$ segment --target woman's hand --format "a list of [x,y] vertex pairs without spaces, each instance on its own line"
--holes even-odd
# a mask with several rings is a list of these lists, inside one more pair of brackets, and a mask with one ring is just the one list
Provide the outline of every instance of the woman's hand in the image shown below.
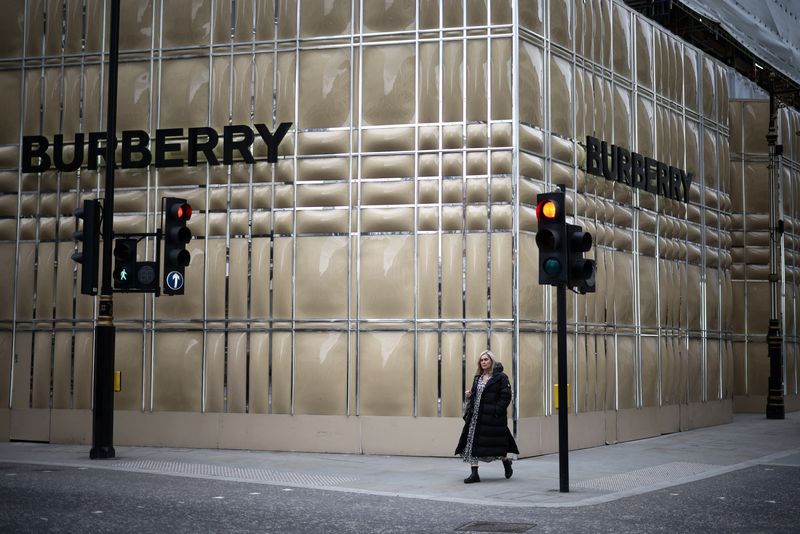
[[466,398],[470,398],[471,396],[471,391],[472,390],[469,389],[465,390],[465,396]]

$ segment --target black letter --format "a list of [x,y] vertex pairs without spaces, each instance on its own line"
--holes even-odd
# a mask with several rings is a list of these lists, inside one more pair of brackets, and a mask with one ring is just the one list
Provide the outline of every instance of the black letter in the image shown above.
[[[100,144],[106,140],[106,132],[89,132],[89,138],[88,157],[89,155],[88,168],[91,170],[98,170],[98,157],[102,157],[107,166],[107,158],[106,160],[107,152],[104,145],[101,150]],[[115,137],[114,142],[116,147],[116,139]]]
[[611,144],[611,168],[609,168],[609,162],[608,145],[604,140],[601,144],[602,172],[603,176],[608,180],[614,180],[616,172],[616,159],[614,150],[615,146]]
[[[235,149],[239,151],[245,162],[253,164],[255,161],[250,151],[250,147],[253,143],[254,135],[252,130],[249,126],[241,125],[224,126],[224,140],[223,163],[228,165],[233,163],[233,150]],[[233,141],[234,134],[240,134],[244,136],[244,139]]]
[[631,154],[626,148],[618,147],[618,169],[617,180],[627,185],[632,185],[631,168]]
[[657,190],[652,183],[652,181],[656,179],[656,169],[657,161],[647,157],[645,157],[645,190],[649,192],[657,192]]
[[669,171],[669,176],[670,192],[669,197],[675,200],[680,200],[680,184],[681,180],[680,178],[681,170],[677,168],[670,166]]
[[63,159],[63,152],[64,146],[62,133],[54,136],[54,145],[53,162],[56,168],[63,172],[73,172],[80,168],[83,160],[83,145],[84,133],[76,133],[75,139],[73,159],[69,164],[65,163]]
[[[32,136],[24,136],[23,140],[22,155],[23,153],[22,170],[23,173],[37,173],[46,171],[50,167],[51,163],[50,157],[46,153],[49,143],[45,136],[34,135]],[[34,166],[31,159],[35,157],[39,157],[39,163]],[[35,143],[38,147],[34,150],[32,145]]]
[[657,194],[668,197],[669,196],[668,185],[668,166],[661,162],[657,162]]
[[267,161],[271,163],[277,162],[277,152],[278,146],[288,131],[292,124],[291,122],[284,122],[279,125],[274,134],[270,134],[269,129],[263,124],[256,124],[255,126],[260,135],[265,142],[268,148],[268,154]]
[[586,168],[587,173],[597,176],[601,176],[601,166],[600,143],[598,139],[587,135],[586,142],[587,153]]
[[632,164],[633,186],[640,189],[645,189],[646,177],[645,175],[644,160],[643,156],[637,153],[632,153]]
[[693,178],[693,173],[687,173],[681,170],[681,179],[683,187],[683,200],[687,203],[689,200],[689,191]]
[[[197,153],[202,151],[209,165],[219,165],[219,161],[213,151],[218,141],[218,134],[213,128],[207,127],[201,127],[197,128],[189,128],[188,133],[188,166],[197,166],[198,162]],[[206,136],[208,140],[202,143],[198,143],[198,139],[201,135]]]
[[166,137],[179,137],[183,135],[183,128],[173,128],[171,129],[156,129],[156,146],[155,163],[156,167],[179,167],[183,165],[183,161],[181,158],[173,159],[165,159],[165,153],[180,150],[180,143],[166,143]]
[[[145,168],[151,164],[152,156],[148,146],[150,140],[149,136],[145,131],[139,130],[123,131],[122,136],[122,168]],[[141,154],[141,158],[135,162],[131,156],[135,153]],[[139,140],[138,144],[134,145],[131,143],[134,139]]]

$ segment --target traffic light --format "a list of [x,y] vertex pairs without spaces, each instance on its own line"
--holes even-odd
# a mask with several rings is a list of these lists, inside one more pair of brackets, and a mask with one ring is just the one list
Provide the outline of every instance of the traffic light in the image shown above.
[[115,260],[113,275],[114,288],[122,290],[133,289],[137,287],[137,264],[136,260],[137,246],[137,239],[121,238],[115,240],[115,244],[113,252]]
[[565,204],[565,196],[563,191],[548,193],[542,193],[537,196],[537,207],[536,212],[538,223],[538,230],[536,236],[536,241],[539,251],[539,284],[546,285],[555,285],[568,282],[567,260]]
[[574,288],[581,293],[595,292],[595,274],[596,268],[595,261],[583,258],[583,253],[587,252],[591,249],[593,240],[591,235],[583,230],[580,226],[569,224],[567,226],[568,259],[569,263],[568,276],[568,287]]
[[185,199],[170,197],[165,199],[164,250],[164,293],[168,295],[184,295],[184,268],[189,265],[191,258],[190,252],[186,249],[186,245],[191,239],[192,235],[191,231],[187,226],[187,222],[192,216],[192,207]]
[[74,211],[75,217],[83,220],[82,228],[74,232],[73,237],[75,241],[81,243],[81,250],[71,256],[72,260],[82,265],[81,274],[81,294],[96,295],[98,291],[98,269],[100,234],[100,205],[98,200],[84,200],[83,207]]

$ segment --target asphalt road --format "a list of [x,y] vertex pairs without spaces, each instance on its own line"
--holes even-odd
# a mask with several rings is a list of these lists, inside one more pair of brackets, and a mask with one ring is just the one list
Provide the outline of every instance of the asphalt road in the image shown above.
[[655,532],[796,533],[800,527],[800,467],[787,465],[759,465],[723,475],[599,505],[568,508],[477,506],[446,502],[256,484],[98,469],[0,463],[0,532],[208,532],[353,533],[450,533],[472,522],[496,523],[489,532],[597,532],[632,533]]

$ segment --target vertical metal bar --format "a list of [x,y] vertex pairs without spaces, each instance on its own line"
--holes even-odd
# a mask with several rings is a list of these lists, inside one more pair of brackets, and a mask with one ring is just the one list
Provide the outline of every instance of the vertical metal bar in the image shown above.
[[569,450],[568,437],[568,401],[567,342],[567,321],[566,298],[566,287],[564,283],[559,283],[556,288],[557,296],[557,337],[558,359],[558,396],[559,406],[558,410],[559,456],[559,491],[563,493],[569,492],[569,465],[568,454]]
[[[20,262],[21,215],[22,199],[22,150],[18,151],[18,176],[15,241],[14,282],[12,289],[12,325],[11,360],[7,406],[9,410],[13,408],[14,380],[16,367],[18,315],[17,308]],[[25,109],[27,89],[27,73],[26,69],[27,59],[27,46],[30,10],[29,2],[24,2],[24,9],[22,50],[21,81],[21,92],[19,102],[19,146],[21,146],[25,130]]]
[[353,275],[352,271],[353,261],[353,202],[354,198],[353,189],[354,151],[353,138],[355,134],[354,124],[355,116],[355,91],[356,73],[354,69],[355,57],[355,36],[356,0],[351,0],[350,16],[351,20],[350,28],[349,61],[350,75],[349,98],[349,121],[348,144],[349,149],[348,164],[348,203],[347,240],[347,293],[346,297],[347,313],[347,335],[345,389],[346,415],[351,416],[351,401],[350,396],[351,386],[351,372],[353,353],[352,349],[353,327],[352,307]]
[[[154,82],[153,78],[155,59],[155,43],[156,7],[154,2],[151,8],[151,27],[149,79],[149,99],[147,123],[147,129],[152,140],[154,96],[153,98]],[[143,323],[143,339],[141,359],[141,411],[145,412],[147,408],[146,400],[147,370],[147,318]],[[151,195],[147,194],[146,207],[148,230],[157,230],[160,218],[152,222],[151,211],[157,211],[157,192],[153,197],[155,201],[155,206],[151,205]],[[151,355],[155,350],[155,328],[156,298],[150,298],[150,349]],[[156,176],[153,168],[148,165],[147,172],[148,193]],[[159,254],[158,246],[160,242],[155,240],[155,254],[157,258]],[[156,228],[150,228],[151,221]],[[205,348],[205,338],[203,344]]]
[[521,363],[520,316],[520,272],[519,268],[520,258],[520,226],[519,221],[520,213],[519,184],[520,180],[519,167],[520,152],[519,147],[520,112],[520,61],[519,0],[514,0],[512,8],[512,66],[511,70],[512,82],[512,155],[511,197],[512,209],[512,303],[513,330],[512,339],[512,354],[516,357],[512,361],[514,381],[513,388],[517,393],[513,401],[512,418],[515,436],[518,436],[518,423],[520,416],[521,379],[519,375]]
[[442,417],[442,352],[443,330],[442,326],[443,294],[443,264],[442,260],[443,248],[443,168],[443,155],[442,151],[443,141],[443,126],[444,116],[443,101],[444,65],[443,0],[438,1],[438,24],[439,28],[438,37],[438,92],[437,96],[438,102],[438,125],[437,147],[438,163],[437,167],[438,189],[437,207],[438,211],[437,240],[437,314],[438,321],[437,326],[437,416]]
[[297,307],[296,300],[297,242],[298,238],[297,219],[298,142],[299,122],[299,91],[300,69],[300,40],[301,2],[297,1],[296,6],[295,37],[295,51],[296,55],[295,70],[295,77],[294,122],[296,126],[294,132],[294,139],[292,199],[292,275],[291,286],[292,290],[291,309],[291,359],[290,382],[290,414],[295,415],[295,401],[296,345],[296,317]]
[[363,1],[359,5],[359,46],[358,51],[359,55],[358,76],[358,140],[357,145],[358,151],[357,176],[356,185],[357,199],[355,207],[356,211],[356,319],[356,344],[355,367],[355,393],[356,415],[360,415],[360,362],[361,305],[360,277],[361,267],[361,194],[362,172],[362,142],[363,138],[362,131],[363,89],[363,59],[364,53],[363,30],[364,8]]
[[419,43],[420,39],[419,15],[420,9],[419,2],[415,3],[415,57],[414,126],[414,208],[413,279],[413,345],[413,372],[412,395],[413,416],[417,418],[419,406],[419,336],[418,332],[419,312],[419,215],[419,127],[420,119],[419,115],[420,85],[419,77],[420,67]]

